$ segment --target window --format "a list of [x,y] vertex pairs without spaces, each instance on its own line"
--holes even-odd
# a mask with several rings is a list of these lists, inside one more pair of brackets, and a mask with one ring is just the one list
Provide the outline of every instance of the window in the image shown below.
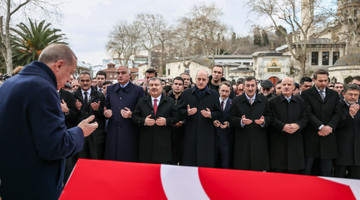
[[322,65],[329,65],[329,52],[323,52],[322,55]]
[[318,65],[318,54],[319,56],[318,52],[312,52],[311,57],[311,65]]
[[333,64],[335,64],[335,62],[339,59],[340,55],[341,54],[337,51],[336,51],[334,52],[333,53]]
[[170,75],[170,69],[168,69],[168,75]]

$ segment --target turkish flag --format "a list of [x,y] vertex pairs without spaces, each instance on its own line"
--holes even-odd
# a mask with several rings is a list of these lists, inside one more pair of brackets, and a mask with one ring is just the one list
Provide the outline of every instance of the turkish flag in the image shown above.
[[[336,200],[341,199],[356,199],[350,187],[346,185],[320,178],[321,177],[273,173],[233,170],[191,167],[167,165],[135,163],[110,161],[86,160],[80,158],[60,198],[61,200],[80,199],[153,199],[159,200],[164,199],[197,199],[278,199],[305,200],[316,199]],[[360,185],[360,180],[355,183]]]

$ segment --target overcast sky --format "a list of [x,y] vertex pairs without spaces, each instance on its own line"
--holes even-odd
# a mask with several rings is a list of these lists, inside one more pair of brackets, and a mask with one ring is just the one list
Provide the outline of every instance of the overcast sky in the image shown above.
[[61,10],[63,14],[63,20],[58,23],[53,23],[54,27],[59,28],[66,34],[69,43],[77,55],[79,59],[93,65],[102,64],[102,59],[110,57],[106,54],[105,46],[109,32],[112,30],[113,26],[122,20],[126,20],[130,22],[134,20],[136,14],[143,12],[163,15],[171,25],[180,17],[184,16],[190,11],[194,4],[201,2],[213,2],[223,11],[222,22],[226,24],[235,31],[238,35],[243,36],[249,33],[251,25],[257,22],[256,17],[248,17],[249,15],[245,0],[219,0],[215,1],[187,0],[176,1],[172,0],[91,0],[72,0],[61,5]]

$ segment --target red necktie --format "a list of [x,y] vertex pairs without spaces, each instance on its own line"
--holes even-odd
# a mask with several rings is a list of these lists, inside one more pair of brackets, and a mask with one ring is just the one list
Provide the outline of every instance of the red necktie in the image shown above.
[[153,105],[154,111],[155,116],[156,115],[157,109],[157,99],[154,99],[154,107]]

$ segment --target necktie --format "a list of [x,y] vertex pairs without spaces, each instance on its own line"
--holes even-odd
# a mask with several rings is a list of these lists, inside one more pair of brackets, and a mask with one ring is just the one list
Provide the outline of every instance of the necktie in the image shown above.
[[322,99],[323,101],[325,97],[324,93],[324,90],[320,90],[320,95]]
[[87,104],[88,102],[88,92],[84,92],[84,104]]
[[220,104],[222,112],[224,109],[224,101],[221,101],[221,104]]
[[253,98],[249,98],[249,102],[251,106],[253,103]]
[[154,107],[153,105],[154,111],[155,116],[156,115],[157,109],[157,99],[154,99]]

